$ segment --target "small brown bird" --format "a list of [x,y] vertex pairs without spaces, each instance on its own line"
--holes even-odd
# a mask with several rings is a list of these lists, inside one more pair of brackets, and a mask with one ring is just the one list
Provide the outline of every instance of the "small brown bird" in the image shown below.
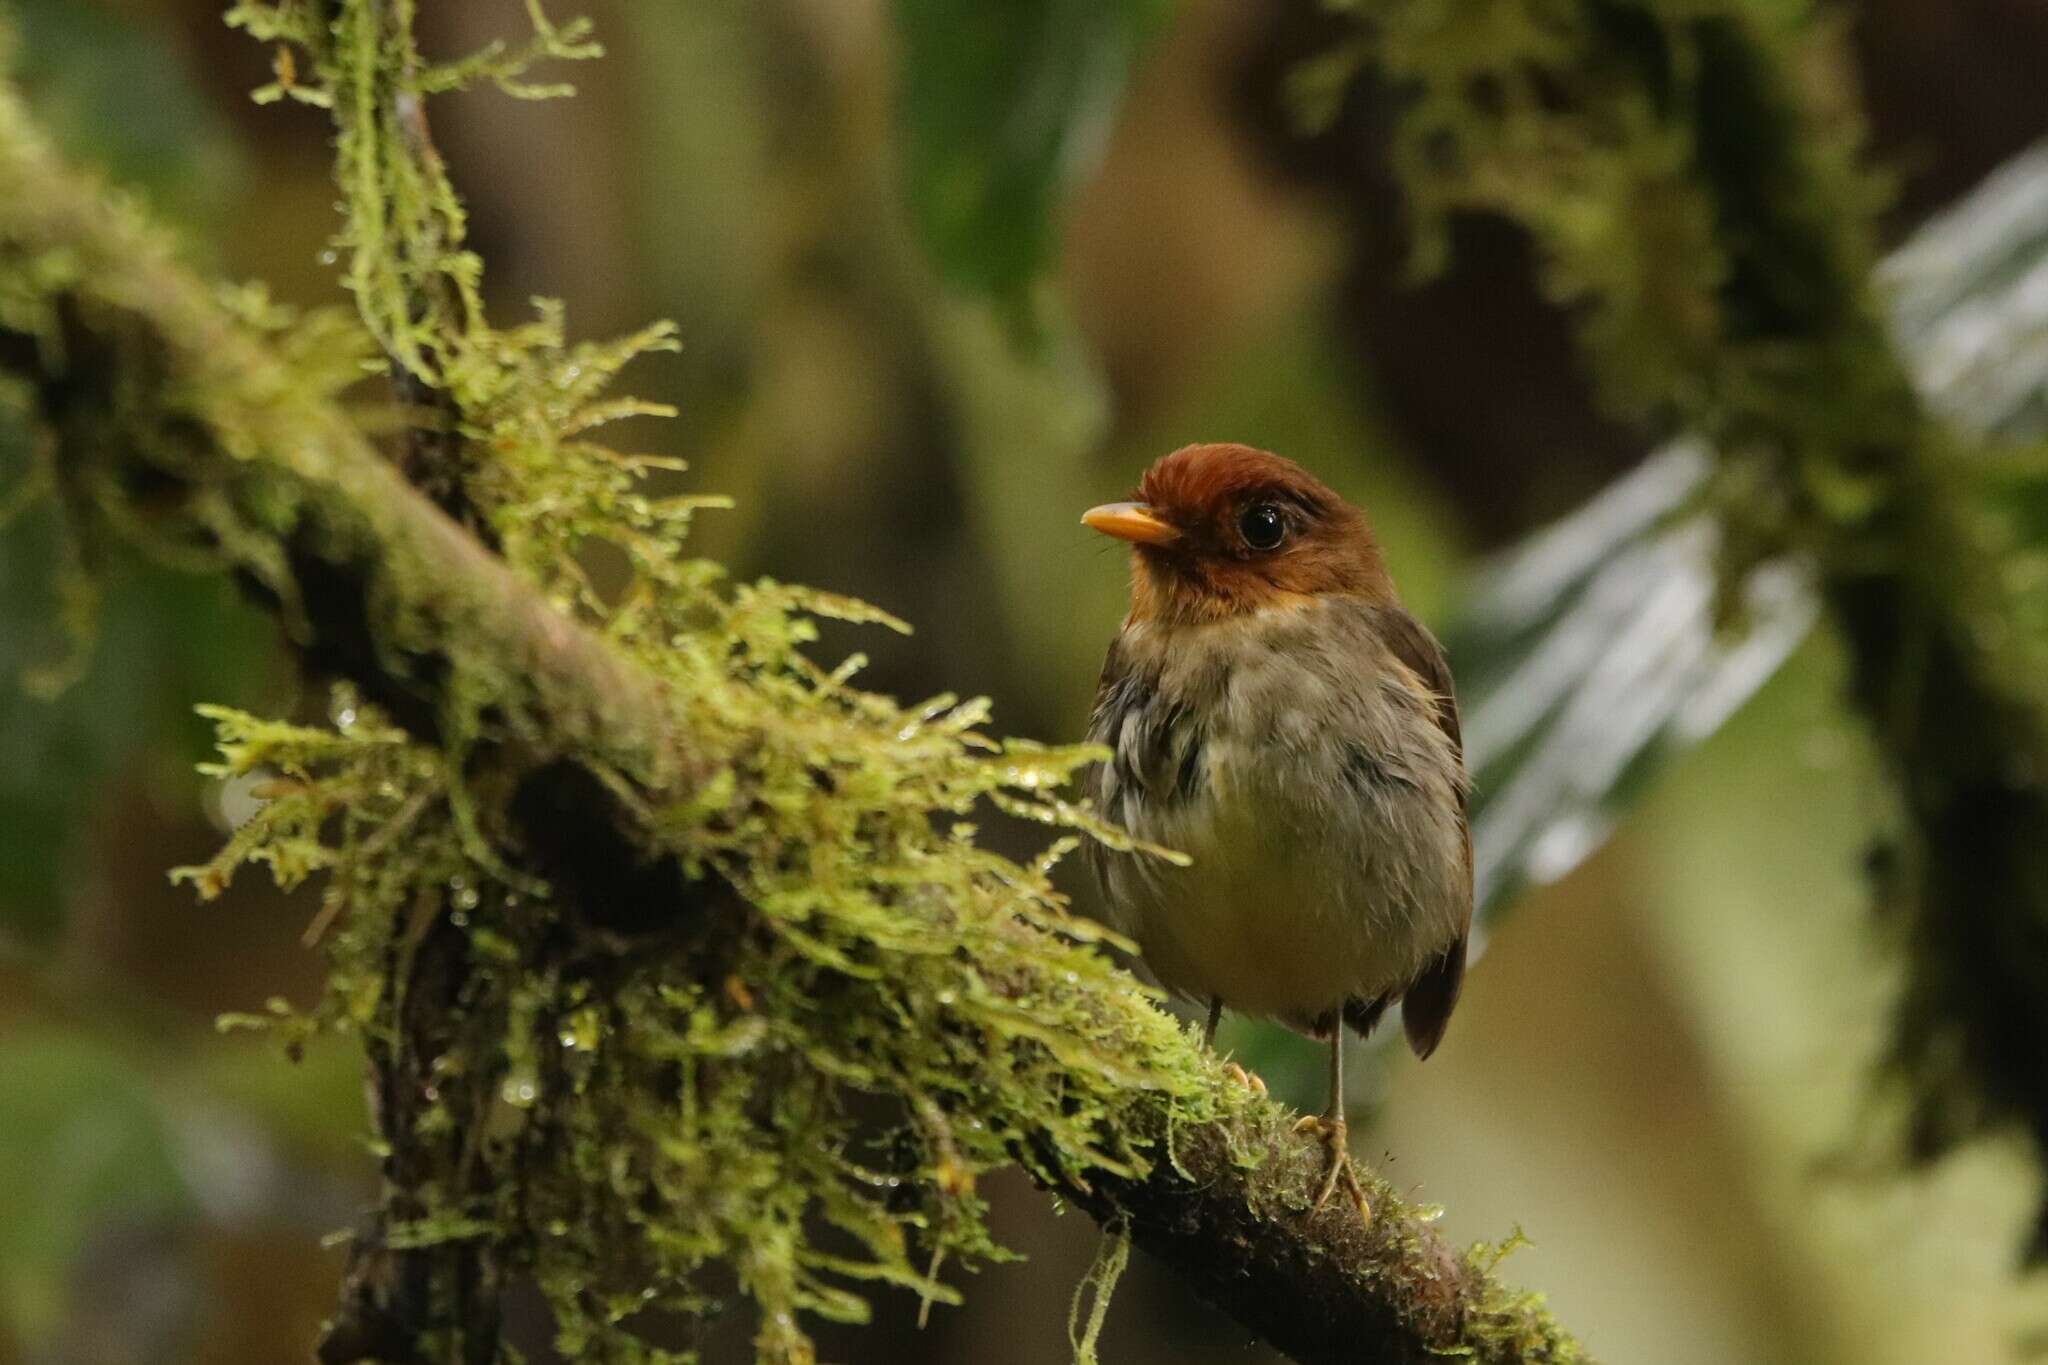
[[1396,999],[1412,1050],[1426,1058],[1440,1041],[1460,992],[1473,901],[1464,762],[1451,677],[1438,641],[1402,608],[1365,515],[1293,462],[1238,444],[1191,445],[1161,458],[1144,475],[1135,500],[1088,509],[1083,524],[1133,545],[1131,610],[1107,654],[1089,735],[1113,753],[1092,775],[1097,808],[1135,835],[1189,854],[1191,866],[1097,851],[1091,856],[1115,925],[1135,939],[1163,986],[1207,1003],[1210,1040],[1225,1004],[1329,1041],[1329,1098],[1324,1116],[1302,1123],[1320,1131],[1332,1154],[1318,1209],[1341,1180],[1363,1210],[1366,1204],[1346,1149],[1340,1025],[1367,1034]]

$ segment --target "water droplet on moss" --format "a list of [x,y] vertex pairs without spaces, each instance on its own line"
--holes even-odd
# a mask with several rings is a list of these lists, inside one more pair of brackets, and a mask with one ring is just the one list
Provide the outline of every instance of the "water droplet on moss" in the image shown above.
[[566,1049],[585,1051],[595,1048],[601,1039],[601,1026],[598,1012],[590,1007],[575,1011],[561,1022],[558,1033],[559,1044]]
[[501,1089],[501,1097],[505,1103],[524,1109],[532,1106],[538,1098],[538,1086],[532,1075],[517,1073],[507,1077]]

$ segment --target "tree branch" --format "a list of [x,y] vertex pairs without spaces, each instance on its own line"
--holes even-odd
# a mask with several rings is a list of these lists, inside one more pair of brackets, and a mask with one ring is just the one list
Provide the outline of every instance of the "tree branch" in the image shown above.
[[[167,240],[131,206],[62,168],[11,92],[0,92],[0,281],[32,305],[0,316],[0,377],[22,386],[66,476],[91,489],[109,525],[149,547],[177,546],[240,576],[279,617],[308,662],[351,679],[424,742],[445,742],[458,678],[485,668],[496,686],[485,730],[516,791],[508,803],[557,888],[557,913],[570,916],[655,909],[661,922],[691,923],[745,911],[724,884],[691,877],[653,847],[638,819],[608,795],[624,783],[686,799],[704,776],[662,684],[589,630],[551,608],[527,583],[404,481],[324,389],[178,262]],[[1459,1352],[1487,1361],[1564,1361],[1583,1357],[1534,1299],[1502,1289],[1481,1256],[1460,1256],[1378,1179],[1370,1228],[1335,1210],[1307,1215],[1322,1148],[1289,1132],[1287,1113],[1239,1096],[1214,1063],[1190,1060],[1217,1091],[1222,1118],[1179,1128],[1127,1135],[1159,1156],[1141,1177],[1055,1178],[1062,1193],[1103,1219],[1118,1221],[1223,1308],[1303,1362],[1418,1361]],[[696,937],[657,945],[682,973],[705,970]],[[392,1350],[372,1332],[334,1358]]]

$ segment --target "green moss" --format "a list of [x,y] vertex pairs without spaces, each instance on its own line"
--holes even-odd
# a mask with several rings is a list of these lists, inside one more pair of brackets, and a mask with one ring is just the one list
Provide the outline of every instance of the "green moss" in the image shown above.
[[1502,1262],[1516,1251],[1533,1245],[1518,1228],[1501,1242],[1476,1242],[1464,1253],[1463,1262],[1482,1292],[1467,1313],[1464,1335],[1468,1344],[1461,1352],[1483,1362],[1541,1360],[1561,1365],[1587,1365],[1591,1358],[1560,1328],[1541,1293],[1518,1290],[1503,1284],[1496,1273]]
[[[561,950],[562,909],[507,884],[493,863],[517,860],[508,847],[479,862],[460,829],[443,762],[346,700],[335,730],[313,730],[221,712],[225,777],[260,777],[263,805],[211,866],[179,873],[211,894],[242,860],[264,861],[286,886],[323,872],[332,978],[316,1024],[365,1033],[391,1029],[392,964],[422,913],[453,916],[496,966],[471,985],[467,1013],[504,1022],[461,1066],[500,1075],[493,1203],[433,1208],[403,1230],[407,1244],[481,1235],[546,1288],[570,1350],[625,1340],[622,1319],[644,1309],[700,1310],[699,1272],[726,1263],[761,1308],[765,1359],[805,1359],[801,1315],[860,1320],[860,1282],[894,1283],[944,1303],[955,1295],[927,1273],[938,1262],[996,1256],[975,1181],[1020,1156],[1055,1179],[1139,1170],[1156,1157],[1127,1141],[1133,1108],[1164,1106],[1182,1121],[1213,1115],[1212,1081],[1174,1025],[1092,949],[1093,927],[1067,918],[1042,864],[1013,865],[925,818],[999,791],[1063,824],[1071,817],[1029,792],[1059,779],[1085,754],[1002,748],[976,738],[977,709],[941,704],[906,712],[794,662],[803,619],[783,615],[775,644],[743,643],[773,619],[760,590],[742,594],[743,633],[715,623],[673,646],[695,707],[750,739],[730,760],[729,802],[663,809],[658,822],[665,846],[733,877],[755,910],[717,983],[689,980],[669,957],[579,963]],[[860,1094],[887,1099],[896,1121],[879,1137],[856,1117]]]
[[1076,1289],[1069,1309],[1068,1330],[1075,1365],[1100,1365],[1098,1351],[1100,1336],[1105,1324],[1110,1297],[1128,1264],[1131,1242],[1129,1230],[1120,1224],[1105,1229],[1089,1271]]
[[501,43],[452,63],[427,64],[413,45],[413,0],[332,4],[287,1],[235,5],[227,22],[305,55],[305,68],[291,58],[292,78],[257,91],[259,101],[288,96],[332,110],[343,225],[335,243],[347,262],[343,275],[367,330],[391,361],[448,409],[460,440],[448,443],[458,467],[429,474],[459,483],[464,498],[484,513],[509,559],[535,575],[560,602],[590,598],[576,551],[582,536],[602,536],[626,552],[645,581],[662,588],[681,567],[667,547],[680,538],[693,511],[723,500],[646,497],[639,477],[662,462],[617,454],[586,438],[599,427],[625,417],[668,414],[660,405],[603,395],[621,370],[640,354],[674,348],[673,328],[664,322],[613,342],[569,344],[560,305],[541,300],[534,322],[503,330],[490,325],[479,290],[483,264],[464,244],[467,216],[428,133],[427,102],[434,95],[488,84],[514,97],[540,99],[571,93],[569,85],[528,81],[528,73],[542,62],[600,57],[585,20],[554,26],[535,0],[527,0],[533,36],[515,49]]

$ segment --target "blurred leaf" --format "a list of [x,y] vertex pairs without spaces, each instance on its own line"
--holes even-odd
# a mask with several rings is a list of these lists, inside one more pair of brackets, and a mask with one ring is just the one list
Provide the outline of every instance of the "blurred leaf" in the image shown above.
[[56,1326],[64,1307],[66,1272],[96,1229],[109,1224],[178,1217],[190,1211],[191,1202],[174,1160],[172,1137],[139,1072],[111,1050],[77,1037],[49,1033],[10,1040],[0,1050],[0,1210],[0,1322],[29,1344]]
[[144,750],[168,747],[176,761],[170,765],[195,792],[198,778],[184,776],[208,752],[208,728],[190,709],[199,700],[250,699],[262,671],[268,632],[223,579],[158,572],[117,575],[121,584],[100,609],[96,639],[83,643],[92,652],[84,676],[50,701],[26,692],[22,680],[77,647],[54,622],[56,548],[54,510],[44,505],[0,533],[0,937],[36,942],[49,938],[60,921],[63,895],[81,821],[108,780]]
[[1173,0],[1015,0],[1002,4],[974,4],[951,0],[896,0],[903,55],[899,116],[911,209],[944,275],[955,284],[1017,304],[1049,255],[1055,231],[1054,209],[1068,183],[1097,159],[1139,51],[1171,11]]
[[[1790,562],[1766,563],[1739,588],[1744,617],[1732,632],[1716,630],[1716,526],[1682,515],[1713,469],[1711,451],[1682,439],[1663,449],[1575,514],[1505,555],[1478,583],[1466,615],[1448,635],[1463,695],[1469,761],[1473,769],[1476,872],[1482,915],[1497,909],[1520,885],[1559,878],[1603,843],[1615,819],[1662,764],[1711,733],[1770,677],[1810,631],[1818,610],[1804,570]],[[2017,158],[1889,257],[1880,272],[1893,300],[1895,334],[1928,404],[1965,431],[2019,440],[2048,434],[2048,145]]]

